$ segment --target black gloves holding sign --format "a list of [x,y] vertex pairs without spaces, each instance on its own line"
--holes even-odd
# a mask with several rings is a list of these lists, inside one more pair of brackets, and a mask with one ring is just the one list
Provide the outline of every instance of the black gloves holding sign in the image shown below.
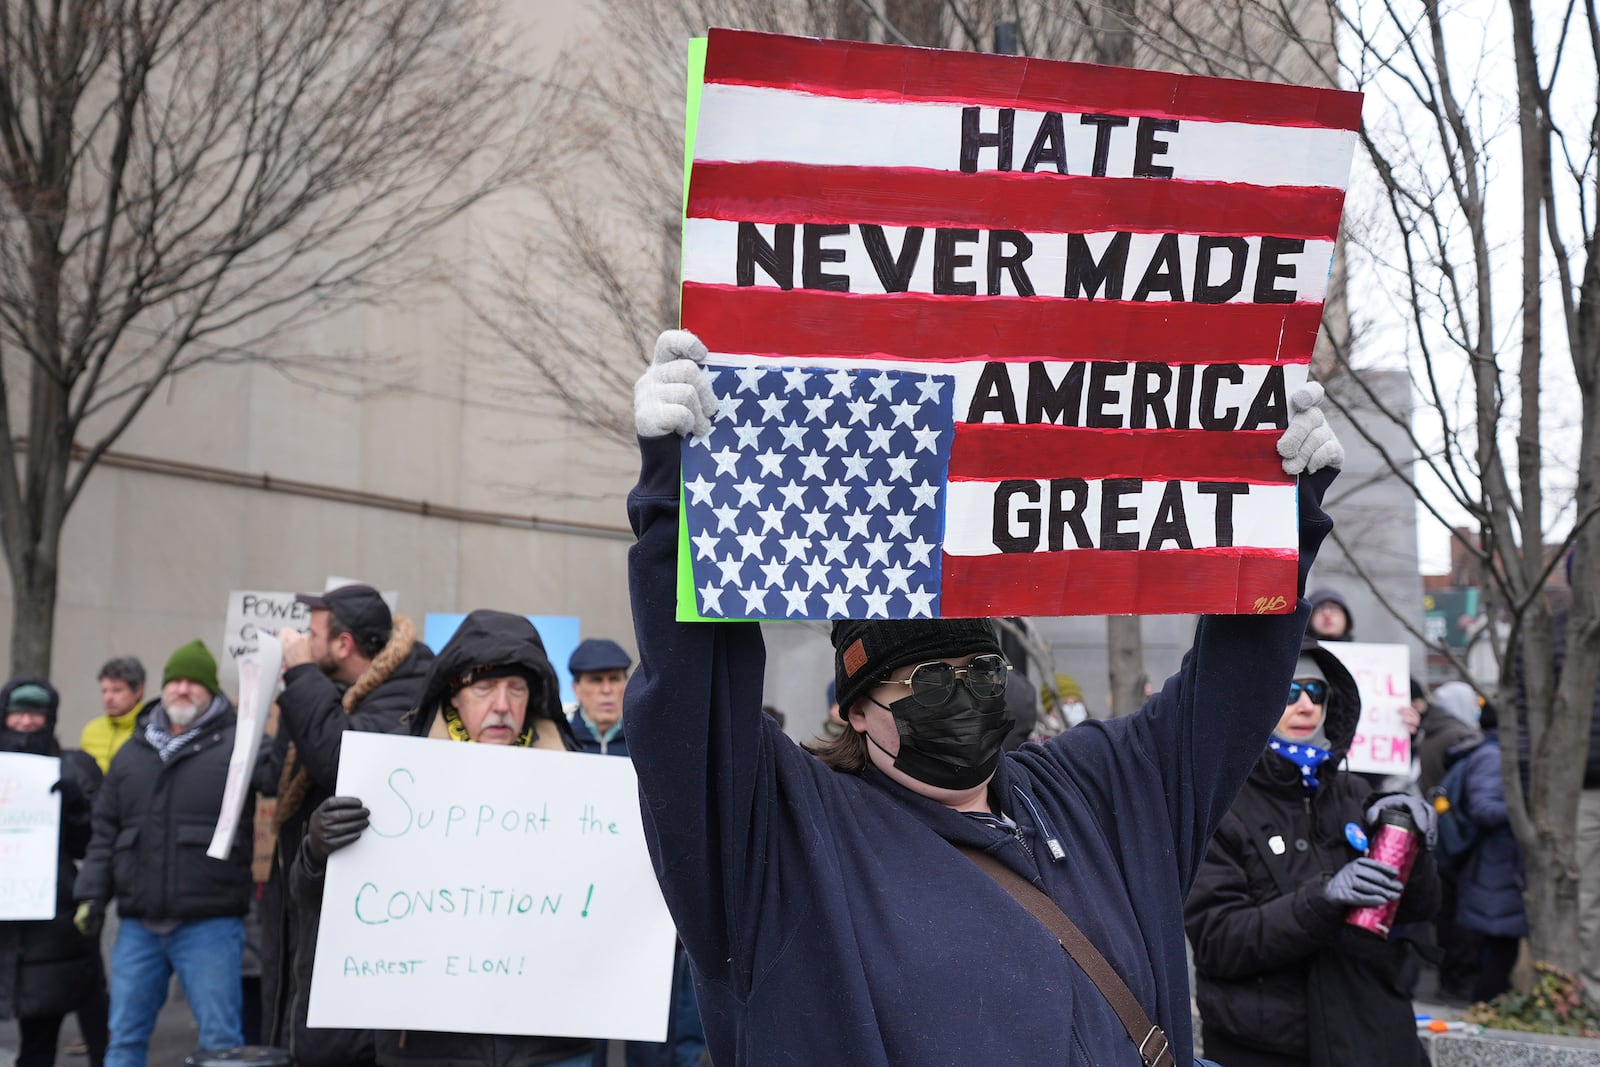
[[322,875],[330,854],[354,843],[368,826],[370,813],[358,797],[333,796],[319,804],[311,816],[304,846],[307,866],[314,875]]

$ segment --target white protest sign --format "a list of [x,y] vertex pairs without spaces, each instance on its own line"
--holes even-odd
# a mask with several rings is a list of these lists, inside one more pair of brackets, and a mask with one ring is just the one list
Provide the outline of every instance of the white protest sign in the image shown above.
[[1410,737],[1399,710],[1410,702],[1409,651],[1406,645],[1336,642],[1325,642],[1320,646],[1337,657],[1355,678],[1362,702],[1362,712],[1356,735],[1349,752],[1349,768],[1362,773],[1405,774],[1411,768]]
[[220,676],[230,681],[238,681],[238,663],[241,657],[255,652],[260,648],[259,639],[261,634],[275,635],[284,627],[307,631],[310,624],[310,607],[295,602],[295,592],[233,591],[229,595],[222,642],[223,655],[219,663]]
[[309,1026],[663,1040],[666,1032],[675,932],[646,854],[634,771],[628,759],[351,732],[342,741],[337,793],[361,797],[371,813],[371,824],[356,843],[334,854],[328,865],[309,1006]]
[[59,793],[50,791],[61,776],[61,760],[57,757],[15,753],[0,753],[0,920],[45,920],[55,918],[61,807]]
[[224,860],[228,857],[243,808],[249,796],[252,776],[279,679],[282,665],[282,647],[276,635],[262,632],[257,635],[258,649],[239,658],[237,666],[239,677],[239,700],[234,748],[231,756],[219,818],[207,854],[211,858]]

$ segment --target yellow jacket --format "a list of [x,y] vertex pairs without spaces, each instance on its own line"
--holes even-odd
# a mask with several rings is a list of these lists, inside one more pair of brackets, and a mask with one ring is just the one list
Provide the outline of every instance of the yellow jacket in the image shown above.
[[124,715],[114,718],[108,715],[102,715],[90,721],[83,729],[80,740],[80,748],[95,759],[103,773],[108,772],[110,763],[115,754],[133,733],[143,705],[142,703]]

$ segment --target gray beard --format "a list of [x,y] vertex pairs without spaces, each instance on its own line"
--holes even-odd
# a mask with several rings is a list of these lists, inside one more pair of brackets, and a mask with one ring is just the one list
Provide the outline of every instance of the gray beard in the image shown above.
[[165,709],[168,720],[171,725],[180,729],[185,729],[193,723],[205,709],[201,706],[185,705],[168,705]]

